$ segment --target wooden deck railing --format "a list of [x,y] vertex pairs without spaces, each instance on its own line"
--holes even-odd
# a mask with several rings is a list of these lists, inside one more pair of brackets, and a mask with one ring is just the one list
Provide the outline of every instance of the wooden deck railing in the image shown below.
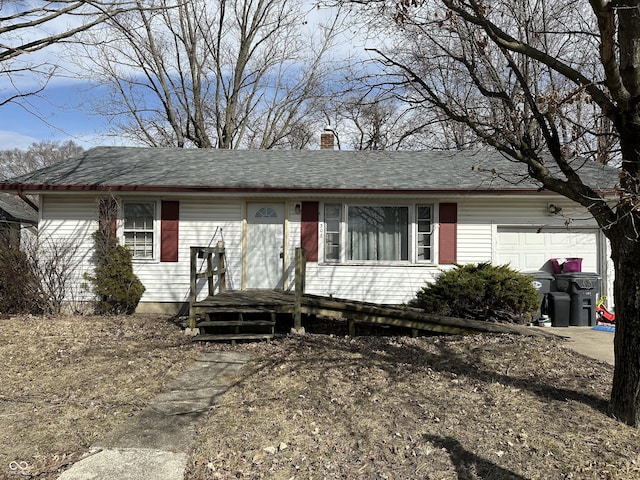
[[[217,277],[219,291],[222,292],[226,291],[226,279],[225,248],[223,242],[218,242],[215,247],[190,247],[190,287],[189,310],[189,323],[192,330],[196,328],[196,314],[194,309],[194,305],[197,300],[197,280],[203,278],[207,278],[208,295],[212,297],[215,293],[215,285],[214,278]],[[198,272],[198,259],[206,257],[206,268],[204,272]],[[213,255],[217,255],[217,267],[214,269]]]
[[306,250],[303,248],[295,248],[295,284],[294,323],[294,331],[298,333],[303,333],[301,317],[302,317],[302,299],[304,294],[306,281]]

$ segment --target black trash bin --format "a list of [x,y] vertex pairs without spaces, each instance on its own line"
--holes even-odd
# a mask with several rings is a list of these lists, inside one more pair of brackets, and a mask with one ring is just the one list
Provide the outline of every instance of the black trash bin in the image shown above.
[[596,325],[596,311],[597,301],[600,294],[600,278],[596,273],[586,272],[573,272],[555,275],[557,291],[569,293],[570,299],[570,326],[592,326]]
[[525,274],[533,277],[532,283],[538,294],[539,298],[539,306],[538,311],[534,315],[533,320],[536,321],[540,319],[542,315],[548,313],[546,306],[548,300],[547,295],[553,290],[552,286],[554,281],[554,277],[551,273],[544,271],[536,271],[532,272],[526,272]]
[[548,301],[549,315],[551,319],[552,327],[568,327],[570,322],[570,307],[571,303],[570,294],[563,292],[548,292]]

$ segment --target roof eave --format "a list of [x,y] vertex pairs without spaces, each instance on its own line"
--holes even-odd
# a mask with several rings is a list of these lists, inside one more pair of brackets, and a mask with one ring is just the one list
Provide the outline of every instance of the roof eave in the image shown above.
[[[239,193],[316,194],[385,194],[389,195],[396,194],[408,195],[431,194],[456,195],[465,194],[496,195],[529,195],[536,194],[559,195],[549,190],[537,188],[449,188],[423,189],[373,188],[331,188],[291,187],[257,187],[253,186],[237,187],[211,186],[181,186],[147,185],[57,185],[35,184],[0,184],[0,190],[36,194],[48,192],[146,192],[169,193]],[[600,189],[595,192],[605,195],[615,194],[615,189]]]
[[253,186],[235,187],[211,186],[171,186],[149,185],[57,185],[35,184],[0,184],[0,190],[28,193],[34,194],[48,192],[167,192],[176,193],[180,192],[240,193],[320,193],[335,194],[339,193],[350,194],[374,193],[381,194],[454,194],[467,193],[490,194],[515,194],[554,193],[549,191],[532,188],[506,188],[502,189],[470,188],[405,189],[391,188],[343,188],[281,187],[257,187]]

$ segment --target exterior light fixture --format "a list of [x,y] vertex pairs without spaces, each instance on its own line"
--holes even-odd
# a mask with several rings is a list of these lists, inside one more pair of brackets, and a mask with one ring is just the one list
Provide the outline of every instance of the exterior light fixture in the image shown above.
[[562,208],[552,203],[549,203],[547,207],[549,214],[554,215],[555,215],[561,212]]

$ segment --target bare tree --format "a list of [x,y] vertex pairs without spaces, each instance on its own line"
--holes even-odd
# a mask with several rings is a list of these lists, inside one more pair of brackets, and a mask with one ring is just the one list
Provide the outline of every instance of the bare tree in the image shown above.
[[20,248],[0,247],[0,307],[0,311],[7,313],[15,313],[19,312],[57,314],[61,313],[66,302],[72,301],[74,273],[80,262],[78,255],[79,245],[71,241],[53,241],[36,235],[29,235]]
[[[20,2],[0,0],[0,76],[8,80],[7,87],[0,91],[0,106],[41,92],[56,71],[56,64],[35,58],[34,54],[53,45],[71,41],[78,33],[85,31],[126,10],[129,6],[127,1],[87,0],[70,0],[31,2]],[[32,82],[23,82],[24,77],[29,77]],[[32,81],[38,82],[35,86]]]
[[[372,59],[362,59],[362,54],[366,55],[366,51],[361,53],[361,57],[355,57],[342,69],[340,79],[333,83],[334,91],[327,97],[331,98],[322,109],[327,124],[331,125],[335,132],[339,147],[360,150],[378,150],[461,149],[477,147],[479,142],[471,130],[463,125],[453,123],[436,109],[432,108],[414,94],[414,89],[403,79],[392,73],[370,68]],[[397,35],[397,31],[392,31],[382,21],[377,9],[373,15],[365,17],[370,30],[379,29],[378,33],[370,36],[369,42],[375,44],[375,38],[392,38]],[[362,18],[362,15],[355,14],[351,17]],[[364,37],[367,32],[359,31]],[[376,54],[376,49],[370,49]],[[448,80],[454,82],[454,77]]]
[[79,154],[83,152],[83,148],[72,141],[68,141],[61,143],[57,141],[44,141],[31,144],[26,150],[16,149],[0,151],[0,178],[9,178],[27,173]]
[[94,62],[92,74],[99,73],[102,83],[110,89],[111,95],[97,105],[98,111],[114,119],[119,133],[150,146],[166,146],[210,148],[287,148],[304,146],[307,141],[310,121],[319,109],[315,103],[321,94],[325,80],[332,71],[323,61],[339,27],[339,19],[310,30],[301,3],[296,0],[151,0],[138,2],[139,9],[111,20],[103,31],[86,40],[87,59]]
[[[542,188],[558,193],[584,206],[593,216],[610,242],[615,270],[614,296],[616,309],[615,368],[609,409],[613,416],[633,426],[640,425],[640,306],[640,197],[640,7],[640,0],[568,0],[556,2],[529,0],[487,2],[480,0],[430,0],[411,2],[405,0],[391,4],[384,2],[365,2],[377,15],[391,19],[398,39],[403,40],[392,48],[377,48],[376,52],[387,73],[392,73],[413,101],[419,100],[451,121],[468,129],[487,146],[500,151],[522,164],[522,174],[538,181]],[[601,188],[611,185],[585,181],[579,167],[587,161],[608,162],[620,166],[620,180],[613,197]]]
[[357,150],[386,150],[453,149],[470,148],[474,140],[464,128],[457,128],[448,121],[444,121],[431,109],[426,108],[423,103],[412,105],[404,100],[395,88],[390,91],[378,90],[381,85],[366,85],[354,89],[342,96],[337,96],[331,112],[326,112],[327,122],[340,132],[339,143],[346,148]]

